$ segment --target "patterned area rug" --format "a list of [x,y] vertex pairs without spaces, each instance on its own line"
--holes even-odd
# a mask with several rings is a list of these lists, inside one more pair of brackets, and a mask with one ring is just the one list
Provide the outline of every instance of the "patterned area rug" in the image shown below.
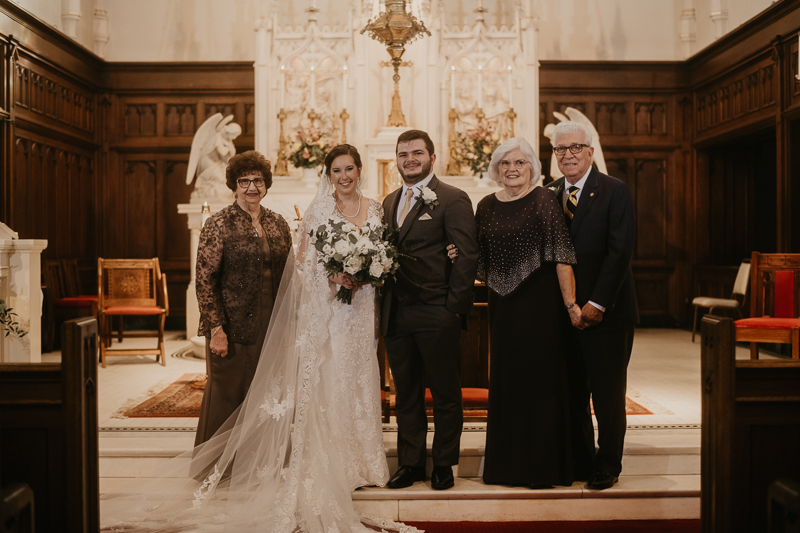
[[608,521],[568,521],[554,522],[550,521],[534,522],[407,522],[408,525],[412,525],[429,533],[591,533],[701,533],[701,520],[610,520]]
[[171,384],[165,389],[124,413],[125,417],[133,418],[176,417],[199,417],[204,390],[192,388],[193,383],[205,378],[204,374],[187,373]]
[[[123,417],[134,418],[149,418],[198,417],[203,396],[203,390],[191,387],[194,382],[204,379],[204,374],[195,374],[185,374],[166,388],[148,399],[123,413]],[[651,411],[641,405],[626,397],[626,413],[630,415],[653,415]],[[464,418],[485,418],[488,412],[482,409],[464,409]],[[429,410],[429,416],[433,416],[432,410]]]

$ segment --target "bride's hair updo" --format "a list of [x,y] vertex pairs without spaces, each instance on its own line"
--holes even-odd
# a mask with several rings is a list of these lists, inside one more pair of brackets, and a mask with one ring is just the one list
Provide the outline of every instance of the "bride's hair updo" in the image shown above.
[[363,167],[361,158],[359,152],[354,146],[347,144],[340,144],[331,149],[331,150],[327,155],[324,162],[326,175],[330,178],[331,166],[334,160],[338,157],[344,155],[350,155],[353,159],[356,166],[360,171]]

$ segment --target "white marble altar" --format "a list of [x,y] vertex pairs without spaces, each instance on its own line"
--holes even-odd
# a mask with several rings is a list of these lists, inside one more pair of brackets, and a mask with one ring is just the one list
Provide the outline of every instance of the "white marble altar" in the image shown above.
[[20,326],[27,333],[22,339],[14,335],[5,336],[5,332],[0,326],[0,363],[41,363],[42,309],[41,270],[41,253],[47,246],[47,240],[20,239],[3,224],[0,230],[0,298],[18,315],[16,319]]

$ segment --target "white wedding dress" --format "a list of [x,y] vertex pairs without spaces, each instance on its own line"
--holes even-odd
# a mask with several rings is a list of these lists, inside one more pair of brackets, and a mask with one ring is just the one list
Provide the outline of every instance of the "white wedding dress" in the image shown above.
[[[243,405],[208,442],[161,467],[157,479],[144,479],[113,494],[104,495],[101,502],[101,523],[105,530],[181,532],[206,531],[286,533],[355,533],[379,531],[416,532],[415,528],[385,519],[358,515],[353,506],[350,492],[363,485],[384,485],[389,477],[382,435],[378,362],[376,356],[376,307],[374,287],[366,285],[355,291],[350,306],[335,300],[336,286],[330,283],[313,246],[307,246],[308,231],[338,216],[329,190],[323,182],[305,217],[301,229],[303,238],[296,261],[290,254],[254,380]],[[381,204],[370,200],[370,216],[381,216]]]

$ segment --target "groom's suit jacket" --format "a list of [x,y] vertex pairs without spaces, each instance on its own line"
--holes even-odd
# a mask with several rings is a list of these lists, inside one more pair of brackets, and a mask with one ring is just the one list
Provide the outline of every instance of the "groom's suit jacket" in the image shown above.
[[[478,250],[474,214],[471,201],[466,193],[457,188],[442,182],[434,174],[428,186],[437,196],[438,206],[425,205],[420,194],[399,230],[398,249],[412,258],[400,257],[400,267],[394,280],[390,278],[384,286],[381,319],[381,330],[384,335],[388,334],[392,303],[395,298],[402,305],[422,304],[442,305],[451,312],[464,315],[470,312],[473,301],[473,290],[477,267]],[[383,203],[385,220],[391,232],[397,229],[397,210],[403,187],[387,195]],[[447,244],[456,244],[459,254],[455,263],[451,263],[446,252]]]

